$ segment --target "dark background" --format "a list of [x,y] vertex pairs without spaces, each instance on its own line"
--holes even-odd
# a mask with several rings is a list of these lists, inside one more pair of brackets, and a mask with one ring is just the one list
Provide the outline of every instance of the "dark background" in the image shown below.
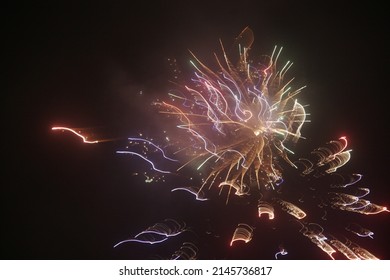
[[[381,205],[389,205],[388,176],[388,77],[387,33],[383,7],[352,1],[342,5],[337,2],[269,1],[243,1],[129,1],[125,4],[98,1],[91,4],[71,3],[16,5],[2,8],[3,84],[2,120],[3,176],[1,187],[1,242],[0,255],[2,259],[95,259],[146,258],[154,252],[150,246],[131,245],[113,249],[114,244],[165,218],[176,216],[190,219],[196,224],[197,217],[213,228],[222,241],[198,240],[203,258],[271,258],[282,242],[290,253],[284,258],[297,259],[326,258],[325,254],[297,231],[297,227],[280,226],[276,235],[268,227],[256,229],[253,241],[245,246],[238,245],[230,251],[226,248],[239,216],[247,214],[238,207],[226,207],[222,204],[201,206],[186,197],[179,201],[164,186],[143,184],[141,179],[132,175],[138,163],[114,153],[124,145],[126,137],[154,129],[152,110],[144,106],[152,99],[166,96],[169,74],[166,59],[174,57],[184,64],[189,62],[188,48],[207,61],[213,52],[219,50],[219,37],[228,46],[246,25],[253,30],[256,39],[251,54],[270,54],[275,44],[284,47],[281,59],[295,62],[291,72],[300,84],[308,86],[299,99],[308,106],[311,122],[302,130],[307,139],[300,147],[308,151],[330,140],[346,135],[353,150],[348,169],[364,175],[364,185],[371,187],[370,199]],[[375,239],[362,242],[381,258],[390,259],[388,236],[389,213],[382,213],[377,216],[361,217],[364,225],[375,231]],[[97,136],[115,139],[98,145],[86,145],[73,135],[49,130],[55,125],[87,128]],[[176,244],[168,244],[162,254],[176,250]]]

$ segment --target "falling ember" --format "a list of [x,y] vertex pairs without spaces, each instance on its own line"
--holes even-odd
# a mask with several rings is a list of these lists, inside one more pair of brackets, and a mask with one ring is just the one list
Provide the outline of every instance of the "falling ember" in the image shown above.
[[259,201],[258,206],[258,215],[260,218],[263,214],[267,214],[268,215],[268,219],[274,219],[274,208],[270,203],[262,201]]
[[306,218],[306,213],[301,209],[297,206],[290,202],[285,201],[280,199],[275,199],[275,202],[281,206],[282,210],[286,211],[289,214],[293,216],[298,219],[303,219],[305,216]]
[[230,246],[232,246],[234,242],[239,241],[243,241],[246,243],[247,243],[252,240],[253,234],[253,228],[247,224],[239,223],[233,234],[233,236],[230,243]]

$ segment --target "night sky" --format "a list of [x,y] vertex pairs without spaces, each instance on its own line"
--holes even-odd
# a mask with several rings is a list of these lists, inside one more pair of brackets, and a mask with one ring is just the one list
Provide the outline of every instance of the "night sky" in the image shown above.
[[[384,8],[350,1],[348,5],[330,1],[309,4],[298,1],[240,1],[130,1],[125,5],[98,1],[88,5],[65,3],[10,6],[2,10],[3,82],[2,138],[3,146],[3,178],[1,186],[1,244],[0,255],[2,259],[133,259],[153,258],[154,254],[167,258],[184,241],[194,238],[190,233],[160,247],[128,245],[113,249],[114,244],[166,218],[182,219],[203,232],[212,232],[213,237],[196,236],[201,259],[247,258],[272,259],[281,243],[289,252],[285,259],[327,258],[326,254],[299,233],[299,226],[281,218],[276,229],[265,220],[257,223],[253,242],[229,248],[231,234],[238,222],[246,220],[252,222],[252,209],[240,204],[227,206],[222,202],[200,204],[187,196],[169,191],[176,181],[163,185],[143,184],[143,179],[132,175],[139,167],[140,161],[114,153],[126,144],[126,138],[142,131],[146,134],[156,131],[161,121],[148,104],[156,98],[165,98],[170,87],[167,58],[175,58],[188,70],[189,49],[206,61],[219,49],[219,38],[227,45],[232,45],[236,36],[248,25],[253,31],[255,39],[251,55],[271,54],[274,45],[283,46],[282,60],[295,62],[290,72],[301,85],[308,85],[299,98],[307,107],[311,121],[302,131],[306,139],[297,148],[308,152],[328,141],[346,135],[353,153],[346,170],[364,174],[363,185],[371,188],[370,200],[380,205],[390,206],[390,194],[388,188],[388,106],[387,102],[388,44]],[[346,219],[357,221],[376,232],[374,240],[362,240],[360,244],[382,258],[390,260],[389,233],[390,213],[370,217],[340,213]],[[113,140],[96,145],[83,144],[81,139],[71,134],[51,131],[54,125],[84,128],[94,136]]]

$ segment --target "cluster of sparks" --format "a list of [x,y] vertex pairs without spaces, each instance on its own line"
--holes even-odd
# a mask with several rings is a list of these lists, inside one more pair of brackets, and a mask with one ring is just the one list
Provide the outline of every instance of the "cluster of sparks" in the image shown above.
[[[135,156],[148,163],[154,173],[164,176],[190,170],[196,179],[191,186],[177,186],[170,190],[190,192],[196,200],[203,201],[208,200],[216,195],[224,197],[227,205],[232,197],[251,197],[251,201],[257,201],[258,216],[275,220],[282,210],[301,226],[300,232],[330,257],[337,251],[349,259],[378,259],[374,255],[350,240],[341,241],[331,234],[326,232],[319,223],[308,220],[303,200],[288,197],[282,194],[286,184],[283,172],[286,168],[292,169],[303,178],[317,179],[326,176],[342,178],[315,197],[320,200],[319,207],[368,215],[389,212],[387,208],[370,202],[366,197],[370,192],[369,188],[356,187],[363,175],[352,174],[349,181],[335,172],[350,160],[351,156],[346,137],[341,137],[315,150],[306,158],[295,156],[292,146],[302,137],[301,130],[308,117],[304,106],[298,100],[298,95],[304,87],[293,88],[293,79],[284,80],[293,63],[288,62],[279,66],[279,60],[282,48],[275,47],[270,55],[258,60],[252,60],[249,56],[249,51],[253,42],[253,35],[251,29],[247,28],[237,37],[238,61],[233,64],[221,42],[222,56],[214,55],[218,70],[213,71],[192,54],[193,78],[184,84],[177,83],[179,88],[169,93],[169,101],[157,100],[154,104],[161,114],[167,115],[174,122],[178,140],[174,140],[174,135],[167,136],[165,145],[158,145],[151,139],[140,137],[129,137],[129,147],[116,153]],[[130,242],[146,243],[151,244],[160,243],[185,231],[187,225],[168,219],[162,223],[158,223],[130,238],[120,242],[113,247]],[[245,223],[239,223],[232,235],[230,246],[238,241],[251,242],[254,227]],[[182,247],[174,254],[173,258],[194,259],[197,255],[197,247],[191,243],[184,243]],[[373,238],[373,232],[355,223],[350,223],[344,230],[360,237]],[[96,143],[99,141],[89,141],[80,133],[65,127],[54,127],[51,129],[69,131],[82,138],[85,143]],[[287,255],[287,250],[281,245],[274,258]],[[144,175],[151,183],[153,176]],[[326,220],[326,209],[322,219]],[[154,160],[157,154],[160,160]],[[170,170],[166,166],[175,166]]]
[[252,240],[253,234],[253,228],[247,224],[241,223],[236,227],[236,228],[233,234],[230,246],[232,246],[234,242],[239,241],[243,241],[246,243],[247,243]]

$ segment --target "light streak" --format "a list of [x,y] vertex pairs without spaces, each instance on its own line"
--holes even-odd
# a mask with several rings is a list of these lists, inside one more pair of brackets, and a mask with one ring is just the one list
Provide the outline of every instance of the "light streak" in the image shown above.
[[199,190],[194,189],[196,188],[190,187],[179,187],[171,190],[171,192],[179,191],[181,191],[179,190],[188,192],[192,194],[196,197],[196,200],[203,201],[205,201],[209,199],[205,197],[203,191]]
[[371,231],[371,230],[364,228],[358,224],[354,223],[350,223],[345,229],[348,231],[349,231],[360,237],[368,237],[372,239],[373,239],[374,232]]
[[284,256],[288,254],[288,252],[281,246],[280,245],[279,250],[275,255],[275,259],[278,259],[278,255],[280,255]]
[[96,140],[95,141],[91,141],[87,140],[87,137],[72,129],[67,127],[52,127],[52,130],[65,130],[70,132],[81,138],[82,138],[83,142],[89,144],[95,144],[100,142]]
[[182,233],[187,230],[186,224],[177,222],[176,220],[170,219],[165,219],[162,223],[157,223],[143,231],[137,234],[132,238],[126,239],[119,242],[113,246],[114,248],[122,244],[130,242],[149,244],[151,245],[164,242],[170,238],[178,235]]
[[161,170],[155,167],[155,166],[153,162],[142,155],[138,153],[130,151],[116,151],[116,153],[121,154],[126,154],[135,155],[141,158],[151,164],[151,165],[153,169],[154,170],[161,173],[170,173],[172,172],[168,171]]
[[165,241],[169,239],[167,238],[166,237],[159,240],[145,240],[135,239],[133,238],[124,240],[119,242],[112,247],[115,248],[120,245],[126,243],[131,242],[147,244],[151,244],[151,245],[164,242]]

